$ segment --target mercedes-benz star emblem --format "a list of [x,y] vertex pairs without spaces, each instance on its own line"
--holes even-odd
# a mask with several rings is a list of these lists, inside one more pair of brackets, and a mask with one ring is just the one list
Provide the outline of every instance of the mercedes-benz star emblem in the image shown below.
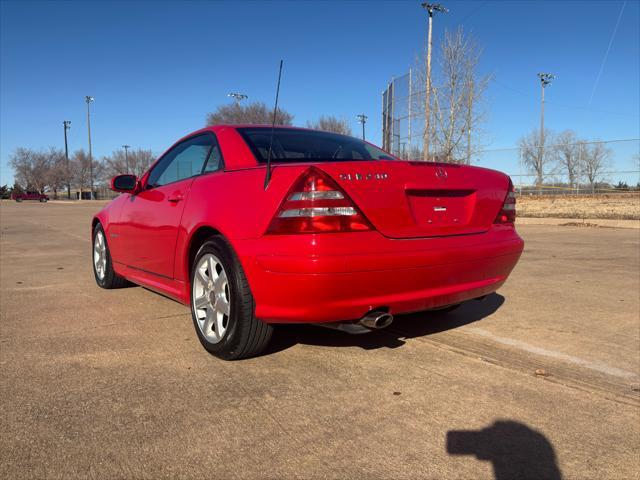
[[441,180],[445,180],[447,177],[447,171],[442,167],[437,167],[436,172],[436,177],[440,179]]

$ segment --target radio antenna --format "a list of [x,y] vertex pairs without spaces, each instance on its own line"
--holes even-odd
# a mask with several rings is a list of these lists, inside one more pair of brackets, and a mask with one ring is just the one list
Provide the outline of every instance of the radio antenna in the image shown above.
[[283,64],[283,60],[280,60],[279,71],[276,94],[275,103],[273,114],[269,148],[268,152],[267,161],[266,173],[265,178],[264,187],[265,191],[271,179],[271,160],[273,143],[275,128],[276,119],[278,104],[281,76]]

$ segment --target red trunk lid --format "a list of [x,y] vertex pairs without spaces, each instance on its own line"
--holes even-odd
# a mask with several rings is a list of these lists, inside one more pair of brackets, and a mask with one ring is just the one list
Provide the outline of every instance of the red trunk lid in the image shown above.
[[481,233],[489,229],[501,208],[508,192],[509,178],[504,173],[477,167],[426,162],[384,161],[354,161],[346,162],[319,163],[315,166],[325,171],[340,185],[377,229],[384,235],[391,238],[413,238]]

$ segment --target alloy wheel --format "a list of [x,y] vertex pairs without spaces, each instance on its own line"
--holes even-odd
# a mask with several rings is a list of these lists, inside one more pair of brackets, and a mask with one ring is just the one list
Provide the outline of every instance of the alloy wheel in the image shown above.
[[103,233],[100,231],[96,233],[94,241],[94,251],[93,253],[94,267],[97,275],[100,280],[104,279],[106,271],[106,244]]
[[196,267],[192,289],[192,305],[200,332],[209,343],[218,343],[223,339],[229,326],[231,298],[227,275],[221,262],[215,255],[207,253],[200,258]]

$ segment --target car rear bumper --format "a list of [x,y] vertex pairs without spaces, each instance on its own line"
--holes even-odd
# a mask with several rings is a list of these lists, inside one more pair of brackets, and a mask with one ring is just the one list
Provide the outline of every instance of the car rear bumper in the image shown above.
[[[337,234],[264,237],[261,241],[241,241],[236,244],[256,302],[256,317],[271,323],[299,322],[304,323],[328,322],[358,319],[373,309],[383,308],[394,314],[426,310],[460,302],[485,295],[495,291],[503,284],[520,257],[524,243],[512,226],[496,226],[486,233],[453,237],[406,240],[390,240],[376,232]],[[287,252],[308,251],[307,255],[294,255]]]

